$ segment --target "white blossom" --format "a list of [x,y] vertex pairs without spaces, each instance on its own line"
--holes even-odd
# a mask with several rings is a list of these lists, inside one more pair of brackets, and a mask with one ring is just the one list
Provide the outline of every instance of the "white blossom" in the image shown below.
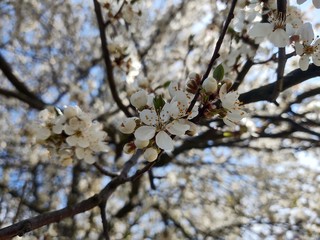
[[179,121],[179,119],[185,116],[188,105],[188,100],[186,94],[176,88],[172,85],[171,92],[174,96],[170,103],[165,103],[159,114],[154,108],[150,109],[144,109],[139,115],[141,122],[145,124],[136,129],[134,133],[136,140],[141,141],[149,141],[155,137],[155,142],[158,147],[166,151],[172,151],[174,147],[174,142],[169,134],[180,136],[184,135],[191,127],[183,121]]
[[148,162],[152,162],[156,160],[158,156],[158,153],[156,149],[152,147],[151,147],[149,148],[148,148],[145,150],[143,155],[146,161],[147,160]]
[[212,94],[216,92],[218,87],[217,81],[211,76],[207,78],[203,81],[202,87],[206,92],[207,93]]
[[140,109],[147,105],[148,98],[147,93],[146,91],[142,89],[135,93],[131,95],[130,100],[131,103],[135,108]]
[[299,30],[299,33],[301,37],[302,43],[298,42],[295,43],[296,53],[301,56],[300,57],[299,62],[299,66],[302,71],[306,71],[308,69],[309,65],[309,60],[311,57],[313,62],[316,66],[320,66],[320,38],[314,41],[314,32],[311,24],[309,23],[304,23]]
[[286,25],[285,21],[283,20],[281,16],[279,16],[279,17],[273,20],[272,19],[270,23],[254,23],[251,28],[250,28],[248,33],[250,37],[257,38],[268,38],[268,40],[276,46],[281,48],[287,46],[289,43],[289,35],[286,31],[285,29]]
[[136,127],[136,122],[137,118],[136,117],[133,117],[129,118],[123,119],[119,126],[119,130],[123,133],[125,134],[129,134],[133,133]]
[[88,163],[93,163],[95,160],[94,153],[107,151],[107,146],[105,142],[107,135],[102,129],[102,125],[97,122],[93,122],[89,114],[83,112],[79,107],[75,106],[76,107],[66,107],[62,113],[58,115],[46,110],[40,112],[39,117],[42,121],[36,132],[37,139],[42,140],[45,145],[48,146],[53,156],[58,156],[62,164],[65,165],[71,164],[73,161],[72,157],[75,156],[79,159],[83,159]]
[[219,92],[219,96],[221,101],[222,107],[226,110],[226,114],[223,118],[224,123],[229,126],[234,127],[235,127],[238,122],[244,117],[246,116],[246,112],[241,109],[240,103],[238,100],[239,95],[236,91],[227,92],[227,84],[225,84],[220,88]]
[[149,144],[149,140],[142,141],[137,139],[135,139],[134,142],[135,146],[140,149],[142,149],[148,146]]

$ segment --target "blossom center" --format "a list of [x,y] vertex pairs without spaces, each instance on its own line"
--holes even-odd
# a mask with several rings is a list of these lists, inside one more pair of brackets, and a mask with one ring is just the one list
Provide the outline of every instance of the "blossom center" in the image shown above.
[[315,46],[304,46],[304,53],[308,55],[312,55],[315,51],[316,53],[317,47]]

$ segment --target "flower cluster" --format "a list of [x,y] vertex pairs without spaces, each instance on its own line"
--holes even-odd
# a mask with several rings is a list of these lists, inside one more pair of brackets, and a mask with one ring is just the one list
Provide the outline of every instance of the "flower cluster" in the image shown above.
[[[219,84],[215,78],[211,77],[205,79],[201,86],[201,78],[199,74],[191,73],[186,88],[186,92],[180,89],[177,82],[172,82],[169,86],[169,93],[172,100],[166,102],[162,97],[149,94],[144,90],[140,90],[133,94],[130,99],[131,104],[137,109],[139,116],[127,118],[123,119],[119,126],[119,130],[125,134],[134,134],[134,140],[125,146],[125,152],[130,153],[138,149],[143,149],[145,159],[151,162],[156,160],[160,151],[172,151],[174,147],[174,143],[173,139],[176,137],[182,137],[186,135],[193,136],[196,132],[196,125],[189,120],[200,114],[196,108],[203,108],[205,117],[210,117],[217,115],[223,118],[223,120],[228,126],[235,127],[246,114],[242,109],[241,105],[238,99],[239,94],[233,91],[227,92],[230,85],[229,81],[224,81],[224,84]],[[198,105],[194,105],[192,110],[189,110],[191,100],[199,90],[199,94]],[[217,72],[223,72],[223,67],[220,65]]]
[[52,155],[59,156],[60,160],[63,165],[67,165],[71,164],[73,160],[73,156],[75,156],[79,159],[84,159],[87,163],[91,164],[95,162],[94,153],[107,151],[107,146],[105,142],[107,135],[102,129],[102,125],[100,123],[93,121],[90,115],[83,112],[79,107],[67,106],[63,111],[63,112],[58,109],[48,109],[42,110],[39,114],[39,124],[33,126],[33,129],[36,135],[37,140],[44,144],[49,150]]
[[206,106],[205,111],[205,116],[209,118],[217,114],[222,118],[225,124],[231,127],[235,127],[241,120],[243,118],[247,116],[247,114],[242,108],[240,101],[238,100],[239,94],[235,91],[228,91],[229,87],[231,86],[231,82],[227,80],[222,81],[219,85],[216,79],[212,77],[207,77],[209,78],[205,79],[202,85],[203,104]]
[[314,37],[314,32],[311,23],[304,23],[299,30],[299,36],[298,41],[295,42],[295,46],[296,52],[300,57],[299,64],[300,69],[304,71],[308,70],[309,64],[309,60],[311,56],[313,62],[316,66],[320,66],[320,39],[315,40]]
[[137,149],[143,149],[145,159],[150,162],[156,160],[158,155],[161,150],[168,151],[172,151],[174,147],[174,143],[173,138],[176,136],[181,137],[185,135],[192,135],[196,134],[196,125],[188,120],[192,115],[192,113],[186,113],[190,102],[190,96],[186,93],[179,89],[177,83],[171,83],[169,87],[169,92],[171,96],[171,101],[167,102],[160,96],[154,96],[153,94],[149,94],[144,90],[140,90],[132,95],[130,99],[131,104],[139,111],[139,117],[133,117],[124,119],[120,124],[119,128],[122,133],[129,134],[134,133],[135,140],[132,142],[127,144],[125,148],[128,152]]
[[[320,40],[315,38],[314,33],[311,23],[303,23],[300,11],[296,7],[289,6],[287,9],[287,13],[285,17],[281,13],[277,13],[276,9],[270,8],[268,13],[269,17],[269,22],[254,22],[248,32],[249,36],[253,38],[258,42],[266,38],[277,47],[282,48],[291,45],[295,48],[296,52],[300,57],[299,62],[299,66],[301,70],[306,71],[309,65],[309,59],[312,58],[313,63],[318,66],[320,66],[320,48],[319,50]],[[320,1],[314,1],[314,5],[317,7],[320,7]],[[305,1],[298,1],[299,5]]]

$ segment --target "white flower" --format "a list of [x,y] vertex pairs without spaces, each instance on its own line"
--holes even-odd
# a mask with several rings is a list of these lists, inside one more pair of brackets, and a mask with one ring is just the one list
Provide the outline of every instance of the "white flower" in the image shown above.
[[219,95],[222,105],[223,108],[226,109],[226,114],[223,118],[224,123],[229,126],[234,127],[235,127],[238,122],[244,117],[246,116],[246,112],[243,111],[239,104],[238,98],[239,94],[238,93],[233,91],[229,92],[227,92],[227,84],[225,84],[220,88]]
[[89,147],[90,144],[88,140],[81,131],[80,133],[79,131],[79,133],[72,135],[66,138],[66,143],[67,141],[68,145],[72,147],[73,146],[78,146],[84,148]]
[[189,122],[190,124],[190,121],[188,121],[185,119],[178,119],[180,120],[175,120],[170,123],[166,126],[166,128],[170,134],[180,136],[184,135],[190,128],[190,125],[186,123]]
[[55,118],[55,115],[51,113],[48,109],[43,109],[45,110],[40,111],[38,115],[38,119],[43,122],[51,121],[51,120]]
[[153,138],[156,132],[156,127],[152,126],[141,126],[136,130],[134,134],[136,139],[140,140],[141,141],[147,141]]
[[289,35],[285,30],[286,23],[280,16],[274,20],[271,20],[271,23],[254,23],[250,29],[248,33],[250,37],[257,38],[262,38],[267,37],[269,41],[275,45],[277,47],[281,48],[287,46],[289,43]]
[[207,93],[212,94],[216,92],[218,87],[217,81],[211,76],[207,78],[203,81],[202,87],[206,92]]
[[166,151],[172,151],[174,147],[174,143],[171,137],[164,131],[160,131],[156,136],[156,143],[158,147]]
[[134,133],[136,140],[143,141],[148,141],[155,137],[155,141],[158,147],[166,151],[172,151],[174,147],[174,143],[168,132],[173,135],[181,136],[185,134],[187,130],[191,127],[183,121],[178,121],[179,118],[185,116],[188,105],[188,101],[185,94],[180,91],[176,91],[178,92],[174,92],[175,96],[170,103],[165,103],[159,114],[153,109],[146,109],[140,112],[140,117],[141,121],[144,125],[136,129],[135,133]]
[[89,164],[93,164],[95,161],[95,159],[93,155],[91,154],[93,153],[91,149],[87,148],[83,149],[85,148],[77,147],[75,151],[76,155],[78,159],[83,159]]
[[[102,129],[102,124],[92,120],[89,114],[82,112],[81,108],[77,107],[65,107],[64,111],[57,115],[57,114],[48,111],[48,110],[40,112],[40,119],[44,122],[35,128],[38,139],[45,140],[44,144],[49,147],[52,156],[58,157],[63,165],[68,165],[72,163],[74,154],[79,159],[83,159],[88,163],[93,163],[95,160],[93,153],[98,152],[106,152],[107,150],[106,140],[107,134]],[[55,137],[50,138],[51,134]]]
[[41,126],[37,125],[33,125],[33,128],[35,132],[36,136],[37,139],[41,141],[41,140],[45,140],[49,138],[51,135],[51,129],[50,125]]
[[301,56],[300,57],[299,62],[299,66],[302,71],[306,71],[308,69],[309,65],[309,60],[311,56],[313,62],[316,66],[320,66],[320,38],[315,41],[314,40],[314,34],[312,26],[310,23],[304,23],[298,31],[300,35],[302,40],[302,44],[298,42],[295,43],[296,53]]
[[130,100],[131,103],[135,108],[140,109],[147,105],[148,97],[148,96],[146,91],[142,89],[135,93],[131,95]]
[[137,118],[136,117],[133,117],[129,118],[123,119],[119,126],[119,130],[123,133],[125,134],[129,134],[133,133],[136,127],[136,122]]
[[54,114],[47,109],[43,109],[45,110],[40,111],[38,117],[39,121],[40,119],[40,124],[32,124],[32,128],[35,134],[37,139],[41,141],[48,139],[52,134],[52,129],[54,125],[55,118],[55,114]]
[[151,147],[152,148],[148,148],[145,150],[143,155],[146,161],[147,160],[148,162],[152,162],[156,160],[158,156],[158,153],[156,149]]
[[58,116],[54,122],[54,124],[52,128],[52,132],[56,134],[61,134],[64,129],[64,125],[66,121],[66,119],[65,115],[60,115],[62,116]]
[[82,110],[77,106],[68,106],[64,109],[63,113],[66,118],[69,119],[73,117],[78,116],[81,112],[82,114]]

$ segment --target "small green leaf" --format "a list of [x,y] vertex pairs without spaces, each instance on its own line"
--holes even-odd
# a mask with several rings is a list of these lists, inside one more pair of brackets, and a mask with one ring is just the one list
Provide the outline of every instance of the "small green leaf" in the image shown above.
[[223,79],[224,75],[224,69],[222,65],[223,64],[219,64],[215,69],[213,73],[213,76],[217,81],[221,81]]
[[169,86],[171,82],[172,81],[168,81],[164,83],[163,86],[165,88],[169,87]]
[[224,132],[223,135],[225,137],[232,137],[233,136],[232,132]]
[[163,96],[155,96],[153,100],[153,102],[156,112],[159,113],[162,109],[165,104],[165,102],[162,97]]

